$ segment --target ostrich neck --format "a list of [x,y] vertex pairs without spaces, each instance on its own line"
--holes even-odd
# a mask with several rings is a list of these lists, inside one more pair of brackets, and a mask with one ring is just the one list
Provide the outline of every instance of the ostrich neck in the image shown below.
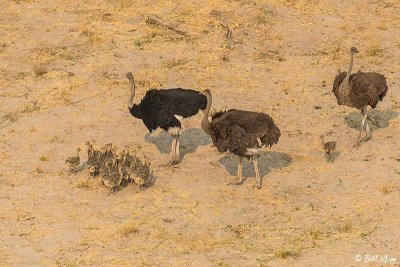
[[131,92],[128,102],[128,107],[131,108],[133,107],[133,100],[135,93],[135,86],[134,79],[132,78],[129,79]]
[[324,149],[325,146],[324,137],[321,137],[321,144]]
[[352,52],[350,55],[350,62],[348,70],[344,79],[340,85],[339,90],[340,99],[341,99],[340,103],[345,104],[349,101],[350,91],[350,84],[349,80],[353,66],[353,59],[354,55]]
[[350,62],[348,70],[346,76],[344,80],[344,82],[348,82],[347,83],[349,82],[349,77],[350,77],[353,66],[353,63],[354,55],[352,52],[350,55]]
[[208,94],[206,95],[207,99],[207,106],[203,113],[204,113],[201,123],[201,126],[205,133],[209,135],[211,135],[211,124],[208,118],[212,103],[212,99],[211,95]]

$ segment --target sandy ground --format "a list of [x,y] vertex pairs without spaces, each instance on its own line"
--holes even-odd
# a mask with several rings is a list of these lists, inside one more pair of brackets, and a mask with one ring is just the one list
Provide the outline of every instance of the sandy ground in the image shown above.
[[[321,0],[276,0],[186,1],[133,1],[123,0],[101,1],[4,1],[0,1],[0,201],[0,265],[7,266],[362,266],[366,254],[386,255],[397,258],[395,264],[400,265],[400,143],[397,135],[400,130],[399,58],[400,54],[400,3],[396,0]],[[167,162],[171,138],[163,132],[148,133],[142,122],[134,119],[127,111],[128,82],[123,73],[133,71],[137,81],[139,99],[150,88],[184,87],[212,91],[218,109],[239,108],[269,113],[283,132],[278,145],[263,151],[259,165],[264,182],[261,190],[252,189],[255,182],[251,161],[244,164],[244,174],[248,179],[240,186],[226,185],[235,179],[237,159],[217,152],[200,128],[201,114],[191,119],[182,137],[181,153],[182,163],[173,169],[159,166]],[[76,148],[92,138],[100,144],[111,142],[120,147],[129,145],[150,159],[156,180],[154,185],[142,191],[132,184],[113,195],[97,179],[89,179],[86,171],[69,176],[64,165],[65,157],[74,153]],[[356,150],[351,149],[358,132],[354,127],[360,118],[358,111],[337,105],[330,89],[338,68],[345,70],[348,64],[348,48],[355,45],[360,51],[355,61],[355,70],[376,71],[385,74],[390,90],[374,114],[381,126],[373,132],[373,139]],[[325,162],[317,137],[328,132],[327,138],[338,141],[338,152],[334,163]],[[178,31],[146,23],[147,16],[157,17]],[[228,26],[232,31],[232,40],[226,37]],[[376,266],[389,266],[388,263],[374,262]],[[357,254],[363,257],[361,262],[354,261]]]

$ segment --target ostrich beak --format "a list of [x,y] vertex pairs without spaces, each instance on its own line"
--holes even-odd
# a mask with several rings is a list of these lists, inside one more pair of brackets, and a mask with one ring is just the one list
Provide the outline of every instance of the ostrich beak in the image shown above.
[[351,50],[351,52],[355,53],[359,53],[358,49],[356,47],[352,47]]

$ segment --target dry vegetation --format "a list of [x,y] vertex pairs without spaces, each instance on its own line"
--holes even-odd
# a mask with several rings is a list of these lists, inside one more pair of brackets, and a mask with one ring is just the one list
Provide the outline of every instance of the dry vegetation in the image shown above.
[[[0,84],[0,233],[0,265],[22,266],[264,266],[352,266],[356,254],[387,254],[400,260],[400,234],[400,144],[398,139],[400,103],[400,74],[399,4],[397,0],[374,1],[246,0],[190,2],[126,0],[73,2],[40,0],[1,1]],[[253,190],[253,173],[250,163],[244,164],[244,175],[249,178],[239,187],[227,186],[236,173],[236,162],[228,156],[219,154],[199,127],[200,117],[192,119],[187,126],[192,128],[182,135],[183,162],[176,168],[157,167],[168,160],[170,136],[158,132],[149,136],[141,121],[133,120],[125,106],[129,86],[123,74],[131,70],[136,76],[139,98],[151,87],[183,87],[201,90],[208,88],[213,92],[215,105],[221,109],[233,107],[265,112],[272,116],[282,131],[280,143],[260,157],[260,172],[264,179],[263,189]],[[133,145],[152,162],[157,179],[153,187],[140,191],[132,185],[115,194],[107,195],[107,190],[87,177],[86,173],[68,176],[64,164],[65,154],[73,154],[77,145],[91,139],[120,146]],[[360,50],[354,70],[375,71],[386,74],[390,92],[379,106],[380,111],[391,110],[394,116],[373,133],[373,139],[356,150],[350,150],[358,131],[347,124],[345,118],[357,111],[338,106],[330,91],[333,78],[338,68],[347,69],[347,49],[354,45]],[[339,156],[333,163],[325,162],[317,137],[328,132],[338,143]],[[158,19],[165,24],[152,23],[147,17]]]

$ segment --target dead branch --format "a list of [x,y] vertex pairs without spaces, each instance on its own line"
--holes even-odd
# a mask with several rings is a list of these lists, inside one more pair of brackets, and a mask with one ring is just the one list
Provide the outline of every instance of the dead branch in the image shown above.
[[169,30],[171,30],[179,34],[186,36],[189,34],[185,32],[167,24],[161,21],[160,20],[160,19],[153,16],[148,16],[146,23],[149,24],[159,26]]

